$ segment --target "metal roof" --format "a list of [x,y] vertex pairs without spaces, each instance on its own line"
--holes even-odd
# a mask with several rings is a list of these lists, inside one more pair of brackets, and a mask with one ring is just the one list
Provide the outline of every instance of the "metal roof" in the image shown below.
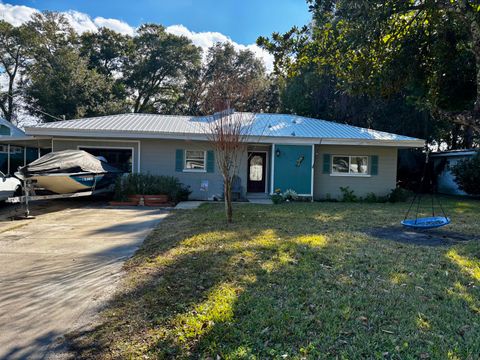
[[[212,117],[177,116],[171,115],[129,113],[125,114],[52,122],[26,128],[26,134],[31,135],[57,135],[66,134],[82,136],[99,136],[109,133],[116,133],[120,138],[128,134],[141,138],[145,135],[158,135],[158,137],[168,134],[170,138],[190,138],[194,135],[205,135],[206,124],[211,121]],[[233,116],[238,116],[247,126],[250,136],[260,137],[266,140],[276,138],[315,140],[326,139],[374,140],[379,142],[386,141],[390,142],[409,143],[409,146],[422,146],[423,140],[405,136],[342,124],[328,121],[286,114],[245,113],[235,112]]]

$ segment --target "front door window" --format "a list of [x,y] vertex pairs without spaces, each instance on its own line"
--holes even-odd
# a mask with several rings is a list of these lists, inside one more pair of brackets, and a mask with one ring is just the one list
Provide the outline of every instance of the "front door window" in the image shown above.
[[253,152],[248,154],[249,161],[248,166],[248,175],[247,192],[265,192],[266,182],[266,153],[257,153]]
[[262,181],[263,177],[263,159],[261,156],[255,155],[257,156],[253,156],[250,162],[250,178],[249,176],[250,181]]

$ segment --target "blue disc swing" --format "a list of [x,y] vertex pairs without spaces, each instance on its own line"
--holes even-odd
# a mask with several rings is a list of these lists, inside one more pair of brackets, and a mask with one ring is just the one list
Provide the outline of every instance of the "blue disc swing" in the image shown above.
[[[416,193],[409,207],[404,219],[401,223],[405,227],[417,229],[431,229],[441,227],[447,225],[452,221],[448,218],[440,201],[435,195],[432,180],[432,176],[430,176],[430,185],[431,207],[432,216],[426,217],[419,217],[420,204],[423,196],[423,188],[429,163],[429,151],[427,145],[426,150],[426,155],[424,168],[420,184],[420,189],[418,193]],[[443,216],[436,215],[435,210],[435,199],[436,199]],[[409,217],[411,211],[414,206],[415,203],[416,207],[415,217]]]

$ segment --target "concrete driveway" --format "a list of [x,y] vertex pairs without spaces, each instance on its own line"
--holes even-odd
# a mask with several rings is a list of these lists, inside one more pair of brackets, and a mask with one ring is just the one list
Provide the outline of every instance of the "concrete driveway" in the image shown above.
[[52,202],[52,205],[32,209],[34,214],[42,213],[34,220],[16,222],[0,221],[0,359],[47,358],[56,353],[62,342],[62,335],[87,323],[113,291],[120,277],[123,262],[130,257],[157,223],[168,214],[164,211],[151,208],[111,208],[98,203]]

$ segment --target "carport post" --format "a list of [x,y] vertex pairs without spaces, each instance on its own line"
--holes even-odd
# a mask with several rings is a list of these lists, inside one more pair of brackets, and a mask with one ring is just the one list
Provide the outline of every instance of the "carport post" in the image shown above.
[[8,149],[7,164],[7,175],[10,175],[10,152],[11,148],[10,144],[8,144],[7,149]]
[[27,155],[27,147],[25,144],[24,149],[24,164],[22,165],[26,166],[26,161],[27,157],[26,153]]
[[37,147],[37,158],[40,158],[41,156],[41,152],[39,147]]

